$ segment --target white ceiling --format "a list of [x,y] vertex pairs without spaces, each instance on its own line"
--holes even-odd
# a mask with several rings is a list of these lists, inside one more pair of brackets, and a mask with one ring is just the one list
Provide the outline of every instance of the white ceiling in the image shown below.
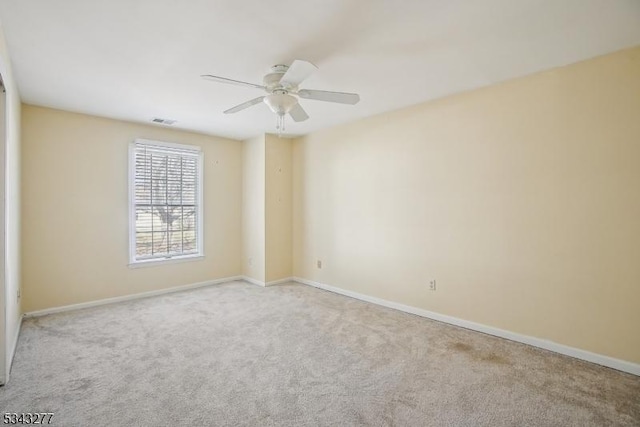
[[287,122],[287,134],[304,134],[334,125],[562,65],[640,44],[640,0],[281,0],[277,1],[247,0],[92,0],[0,0],[0,15],[22,99],[26,103],[145,123],[156,117],[178,120],[173,127],[240,139],[274,131],[275,117],[263,103],[229,116],[221,111],[262,94],[259,90],[204,81],[199,76],[207,73],[259,84],[271,65],[302,59],[315,63],[320,70],[302,84],[302,88],[360,93],[362,102],[354,106],[300,100],[311,118],[304,123]]

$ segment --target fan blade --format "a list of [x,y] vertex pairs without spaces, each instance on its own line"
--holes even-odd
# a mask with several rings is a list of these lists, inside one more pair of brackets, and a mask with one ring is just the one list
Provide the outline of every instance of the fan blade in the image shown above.
[[224,114],[231,114],[245,109],[249,107],[257,104],[263,101],[264,97],[265,96],[262,96],[243,103],[224,111]]
[[301,60],[295,60],[288,69],[280,81],[281,84],[291,86],[298,86],[301,82],[307,78],[318,69],[315,65],[309,62]]
[[330,102],[340,103],[345,104],[349,104],[353,105],[358,103],[360,99],[359,94],[349,93],[337,92],[314,90],[309,90],[303,89],[299,90],[297,94],[302,98]]
[[266,88],[264,86],[246,82],[235,80],[217,76],[211,75],[201,75],[201,77],[207,80],[234,85],[248,87],[261,89],[265,90]]
[[310,117],[308,115],[299,103],[297,103],[290,111],[289,113],[293,119],[293,120],[297,122],[301,122],[306,120]]

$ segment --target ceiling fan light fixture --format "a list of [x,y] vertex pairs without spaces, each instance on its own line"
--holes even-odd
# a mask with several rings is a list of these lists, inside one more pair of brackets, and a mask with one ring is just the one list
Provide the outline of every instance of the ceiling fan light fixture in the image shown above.
[[275,93],[264,97],[264,101],[275,114],[282,115],[288,114],[291,110],[298,102],[297,98],[291,95],[284,93]]

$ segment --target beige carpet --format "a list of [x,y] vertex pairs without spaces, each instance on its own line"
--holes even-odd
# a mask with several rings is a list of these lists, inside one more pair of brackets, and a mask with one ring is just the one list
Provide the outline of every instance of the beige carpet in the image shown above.
[[220,425],[282,426],[349,425],[400,426],[640,426],[640,378],[527,346],[440,323],[297,284],[261,288],[242,281],[180,293],[25,320],[9,385],[0,389],[0,410],[4,412],[54,412],[53,426],[187,426]]

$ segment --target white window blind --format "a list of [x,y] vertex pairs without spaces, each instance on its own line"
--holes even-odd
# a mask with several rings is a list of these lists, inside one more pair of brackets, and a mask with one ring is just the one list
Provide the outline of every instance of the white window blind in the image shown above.
[[201,159],[202,155],[199,147],[181,145],[142,140],[136,140],[131,149],[132,176],[131,183],[131,263],[202,255]]

